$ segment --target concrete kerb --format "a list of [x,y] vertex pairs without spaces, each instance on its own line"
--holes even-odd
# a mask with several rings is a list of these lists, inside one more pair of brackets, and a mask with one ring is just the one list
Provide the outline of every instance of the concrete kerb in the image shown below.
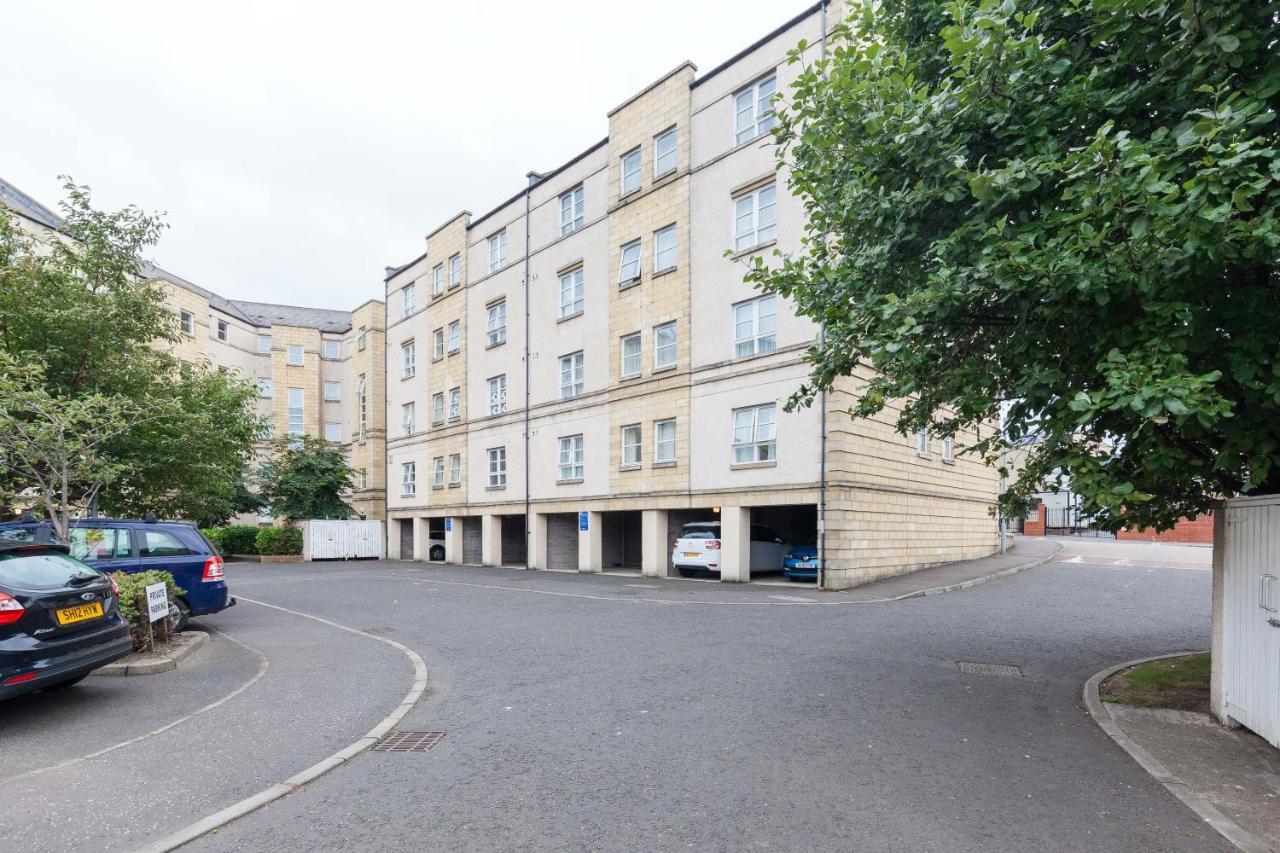
[[117,661],[93,671],[92,675],[98,676],[119,677],[155,674],[175,670],[180,663],[209,642],[209,634],[201,631],[186,631],[183,635],[190,637],[192,641],[174,649],[155,653],[158,659],[130,663],[125,660]]
[[1065,545],[1061,543],[1054,543],[1058,546],[1054,551],[1046,555],[1035,558],[1023,564],[978,577],[955,583],[912,592],[893,597],[894,601],[958,591],[971,588],[992,581],[1019,573],[1048,563],[1065,549]]
[[414,669],[414,679],[411,687],[399,705],[372,729],[353,743],[292,776],[139,849],[139,853],[166,853],[188,843],[296,790],[348,761],[374,745],[397,724],[422,697],[429,683],[429,672],[423,658],[403,643],[343,625],[317,616],[251,599],[240,597],[240,601],[258,605],[322,623],[336,629],[384,643],[400,651],[408,658]]
[[1193,790],[1128,735],[1113,718],[1107,706],[1099,698],[1099,687],[1106,679],[1123,670],[1149,662],[1184,656],[1197,653],[1192,650],[1142,658],[1115,665],[1095,675],[1086,682],[1083,691],[1083,700],[1095,722],[1145,770],[1174,796],[1239,850],[1245,853],[1273,853],[1272,848],[1256,836],[1241,827],[1220,811],[1206,798]]

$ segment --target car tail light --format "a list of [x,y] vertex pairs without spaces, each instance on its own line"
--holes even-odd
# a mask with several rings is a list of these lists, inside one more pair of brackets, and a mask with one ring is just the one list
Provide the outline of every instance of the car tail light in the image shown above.
[[672,546],[672,550],[677,550],[680,546],[680,539],[674,539]]
[[203,573],[202,582],[215,582],[224,580],[224,566],[222,557],[215,555],[207,558],[204,566]]
[[720,540],[716,539],[706,540],[705,547],[708,550],[720,550],[721,546]]
[[36,672],[29,672],[20,675],[12,676],[4,682],[4,686],[8,686],[27,682],[33,680],[36,676]]
[[11,624],[20,620],[25,612],[23,605],[5,593],[0,592],[0,624]]

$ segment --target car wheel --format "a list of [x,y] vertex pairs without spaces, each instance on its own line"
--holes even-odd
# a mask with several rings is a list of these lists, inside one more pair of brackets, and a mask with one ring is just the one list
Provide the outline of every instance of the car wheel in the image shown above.
[[44,688],[46,692],[60,691],[71,687],[77,684],[87,676],[87,673],[76,677]]
[[678,567],[678,570],[681,576],[688,578],[695,577],[700,573],[698,569],[690,567]]
[[186,602],[182,599],[178,598],[173,601],[170,608],[170,618],[172,622],[174,632],[179,633],[185,631],[189,625],[190,617],[190,609]]
[[429,550],[429,559],[433,561],[443,561],[445,558],[445,550],[443,546],[439,545],[432,545]]

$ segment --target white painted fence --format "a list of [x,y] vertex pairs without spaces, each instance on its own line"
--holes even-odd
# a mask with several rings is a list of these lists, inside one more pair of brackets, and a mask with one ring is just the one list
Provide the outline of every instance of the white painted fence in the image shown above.
[[303,560],[381,558],[385,558],[385,539],[381,520],[307,520],[300,523],[303,533]]
[[1214,641],[1215,672],[1221,688],[1214,690],[1214,711],[1225,721],[1235,721],[1258,734],[1272,744],[1280,748],[1280,494],[1227,500],[1216,532],[1221,554],[1215,554],[1214,605],[1219,624],[1215,626]]

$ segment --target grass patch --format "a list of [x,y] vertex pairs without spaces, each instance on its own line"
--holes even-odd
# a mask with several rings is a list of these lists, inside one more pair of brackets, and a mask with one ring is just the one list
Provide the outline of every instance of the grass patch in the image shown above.
[[1100,688],[1100,697],[1107,696],[1104,700],[1134,706],[1207,712],[1209,702],[1210,656],[1207,652],[1149,662],[1118,673],[1107,680]]

